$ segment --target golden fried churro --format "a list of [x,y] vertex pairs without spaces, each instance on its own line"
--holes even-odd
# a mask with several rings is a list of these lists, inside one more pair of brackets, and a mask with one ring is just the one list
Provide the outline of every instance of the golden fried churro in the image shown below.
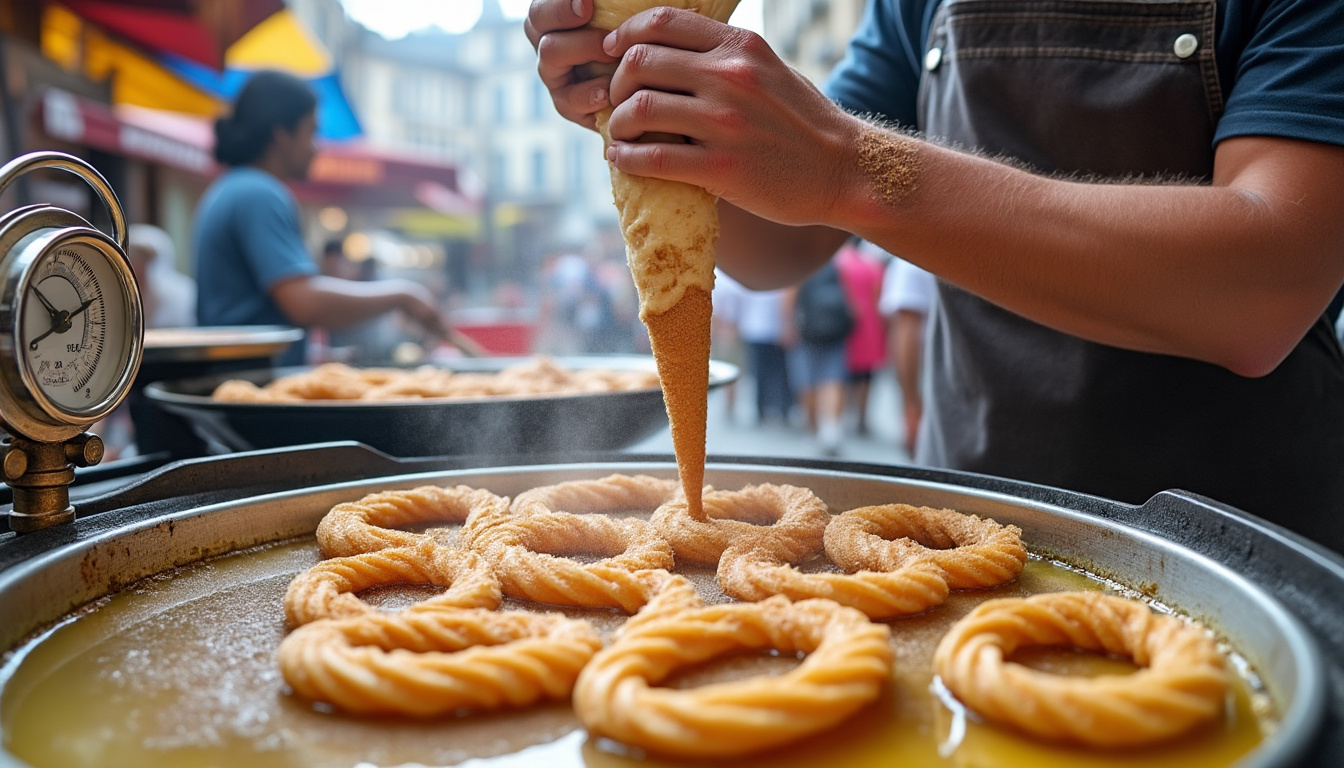
[[862,571],[850,574],[834,573],[805,573],[768,551],[746,546],[734,546],[725,551],[719,562],[718,583],[725,594],[742,600],[757,601],[773,595],[782,595],[790,599],[825,598],[859,610],[871,618],[877,619],[919,613],[942,603],[949,593],[945,575],[939,567],[926,560],[913,560],[892,571]]
[[[663,755],[692,758],[724,758],[754,752],[790,742],[834,726],[877,697],[891,674],[893,655],[888,627],[870,622],[862,613],[827,600],[790,601],[778,596],[758,603],[724,604],[673,611],[626,629],[612,645],[597,654],[580,675],[574,691],[575,711],[592,736],[609,738]],[[685,690],[656,686],[675,671],[743,648],[808,654],[798,667],[778,676],[760,676]]]
[[376,552],[324,560],[291,580],[284,602],[286,617],[291,627],[324,618],[346,618],[378,612],[375,608],[360,600],[355,593],[376,586],[399,584],[425,584],[446,588],[442,594],[416,604],[406,610],[416,610],[430,607],[497,608],[501,599],[500,586],[492,571],[476,553],[458,548],[440,547],[426,541],[410,547],[384,549]]
[[[560,512],[537,512],[527,515],[514,515],[472,528],[471,544],[492,565],[506,595],[557,605],[592,606],[615,606],[632,613],[648,601],[651,584],[639,575],[641,571],[671,568],[674,562],[672,549],[646,521],[633,518],[614,518],[598,514],[575,514]],[[598,554],[604,557],[596,562],[582,563],[567,555]]]
[[357,501],[338,504],[325,515],[317,529],[317,539],[325,557],[348,556],[393,547],[405,547],[433,541],[432,536],[395,529],[405,526],[437,522],[446,523],[465,523],[471,515],[507,510],[510,501],[483,490],[460,485],[455,487],[424,486],[402,491],[386,491],[367,495]]
[[[1092,592],[1072,592],[985,601],[953,627],[936,648],[935,667],[944,684],[956,697],[983,716],[1042,739],[1107,748],[1139,746],[1167,740],[1220,716],[1230,687],[1225,662],[1212,638],[1202,627],[1155,613],[1143,602]],[[1133,674],[1078,678],[1041,672],[1009,661],[1015,650],[1029,646],[1056,646],[1130,657],[1141,668]]]
[[897,571],[913,560],[931,560],[945,571],[949,589],[965,589],[993,587],[1011,581],[1021,570],[1028,556],[1021,539],[1021,529],[1012,525],[1001,525],[993,520],[951,510],[898,504],[890,504],[849,510],[832,519],[825,533],[825,549],[831,560],[846,571]]
[[823,543],[823,536],[830,515],[825,504],[808,489],[785,485],[761,484],[747,487],[739,491],[709,491],[703,497],[703,517],[696,517],[684,498],[674,499],[658,509],[651,520],[654,527],[674,548],[677,558],[695,562],[715,564],[729,547],[739,545],[766,550],[786,562],[799,562],[820,553]]
[[539,701],[567,699],[578,674],[602,643],[589,623],[555,614],[455,609],[440,609],[311,622],[293,631],[282,641],[278,654],[282,676],[296,694],[355,714],[433,717],[464,709],[483,710],[525,706]]
[[678,487],[676,482],[643,475],[612,474],[599,479],[572,481],[530,489],[520,494],[514,499],[511,509],[514,514],[525,515],[537,512],[605,513],[638,510],[652,510],[673,498]]

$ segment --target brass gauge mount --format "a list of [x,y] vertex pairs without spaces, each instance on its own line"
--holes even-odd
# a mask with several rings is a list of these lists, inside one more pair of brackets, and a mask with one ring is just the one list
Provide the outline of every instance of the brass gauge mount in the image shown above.
[[126,251],[127,226],[124,213],[109,183],[83,160],[61,152],[43,151],[20,156],[0,167],[0,193],[22,174],[41,168],[58,169],[78,176],[91,186],[111,216],[110,236],[70,211],[44,204],[24,206],[0,216],[0,427],[6,434],[0,444],[0,474],[14,492],[8,527],[21,534],[75,519],[68,493],[75,466],[89,466],[102,460],[104,443],[86,429],[110,414],[128,395],[140,365],[143,346],[143,317],[140,297]]

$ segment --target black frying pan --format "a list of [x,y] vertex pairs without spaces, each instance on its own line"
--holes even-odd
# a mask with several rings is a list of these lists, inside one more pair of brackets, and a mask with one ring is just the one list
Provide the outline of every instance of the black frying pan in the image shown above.
[[[145,389],[146,398],[161,409],[186,420],[200,437],[229,452],[346,440],[355,440],[395,456],[508,455],[539,455],[573,451],[600,451],[627,448],[667,425],[661,389],[651,389],[579,395],[470,398],[388,403],[334,402],[287,404],[216,402],[209,395],[225,379],[244,379],[259,385],[306,368],[270,368],[149,384]],[[556,357],[557,364],[569,369],[654,370],[653,359],[646,356]],[[474,358],[455,361],[446,365],[456,371],[493,372],[526,361],[522,358]],[[734,381],[738,375],[737,366],[712,360],[710,367],[710,390]]]

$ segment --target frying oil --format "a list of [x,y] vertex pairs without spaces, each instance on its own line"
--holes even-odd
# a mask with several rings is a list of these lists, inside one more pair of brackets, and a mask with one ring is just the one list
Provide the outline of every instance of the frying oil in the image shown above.
[[[350,718],[293,698],[280,676],[274,654],[286,631],[282,602],[290,577],[318,561],[315,543],[308,539],[236,554],[193,565],[128,589],[73,617],[10,654],[0,674],[0,727],[6,752],[38,768],[245,766],[252,768],[469,765],[481,768],[533,765],[603,768],[670,768],[687,764],[650,758],[584,735],[566,702],[516,712],[472,714],[426,722]],[[755,757],[725,761],[735,766],[783,768],[813,766],[937,768],[1133,768],[1224,768],[1251,751],[1271,727],[1262,693],[1238,675],[1222,720],[1163,747],[1110,752],[1046,745],[979,721],[939,685],[931,672],[934,647],[950,625],[984,599],[1065,590],[1106,588],[1098,579],[1034,558],[1016,582],[994,590],[954,593],[946,604],[925,614],[891,621],[896,667],[881,699],[834,729]],[[747,675],[785,672],[800,661],[791,655],[743,654],[683,672],[666,684],[687,687]],[[1125,674],[1134,668],[1126,660],[1056,649],[1033,649],[1012,659],[1047,672],[1074,675]],[[364,595],[392,609],[424,593],[384,589]],[[620,613],[575,610],[608,634],[622,621]],[[717,600],[710,571],[688,573],[709,600]],[[510,603],[509,608],[541,607]]]

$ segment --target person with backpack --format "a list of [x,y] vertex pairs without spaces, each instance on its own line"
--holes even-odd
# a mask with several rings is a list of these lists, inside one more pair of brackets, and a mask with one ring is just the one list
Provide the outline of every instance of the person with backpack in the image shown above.
[[790,351],[790,379],[806,411],[808,427],[815,433],[822,453],[827,456],[838,456],[843,433],[844,393],[848,379],[847,342],[855,324],[855,315],[835,261],[828,261],[823,267],[800,285],[792,294],[792,312],[796,341]]

